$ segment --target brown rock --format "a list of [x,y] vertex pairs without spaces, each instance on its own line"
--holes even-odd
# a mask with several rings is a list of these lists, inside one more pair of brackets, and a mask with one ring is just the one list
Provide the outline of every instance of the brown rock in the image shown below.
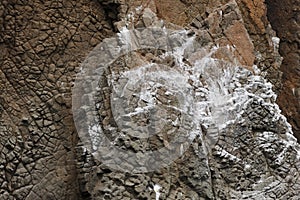
[[300,44],[299,37],[300,30],[299,21],[299,12],[300,6],[298,2],[290,0],[284,1],[275,0],[273,1],[267,0],[268,10],[268,16],[273,27],[276,31],[280,40],[280,53],[283,57],[283,61],[280,69],[283,73],[283,87],[280,93],[279,92],[278,102],[283,112],[287,117],[293,128],[295,136],[300,140],[300,99],[295,95],[295,91],[300,85],[300,63],[299,59],[300,55],[299,44]]
[[254,47],[247,32],[247,31],[241,21],[237,21],[236,23],[225,30],[225,34],[230,42],[236,49],[236,50],[241,58],[240,62],[245,65],[251,70],[254,63],[255,56],[254,55]]
[[[0,91],[0,199],[124,199],[146,199],[157,198],[153,188],[156,183],[162,186],[160,199],[230,199],[232,190],[236,190],[240,197],[256,188],[263,187],[260,183],[264,176],[269,176],[269,180],[274,183],[285,183],[268,194],[272,199],[290,199],[298,196],[299,163],[296,159],[296,144],[286,149],[281,139],[285,137],[286,128],[284,119],[272,124],[271,113],[261,105],[253,103],[255,111],[251,110],[243,116],[248,121],[234,127],[220,138],[221,151],[217,151],[208,158],[203,149],[203,143],[197,139],[180,159],[170,165],[167,169],[138,175],[127,173],[116,174],[104,166],[83,147],[77,145],[78,135],[72,114],[72,87],[81,62],[96,45],[126,24],[125,21],[114,23],[132,14],[135,18],[134,25],[141,27],[156,24],[189,29],[197,33],[203,46],[221,46],[215,57],[231,61],[232,55],[222,51],[227,45],[235,47],[235,55],[240,62],[250,69],[254,63],[269,74],[268,78],[276,83],[280,83],[280,76],[277,69],[280,62],[276,48],[272,41],[274,34],[268,23],[264,1],[256,0],[146,0],[116,0],[96,1],[84,0],[44,1],[32,0],[23,5],[20,1],[0,1]],[[280,52],[285,58],[281,68],[284,73],[284,87],[278,100],[297,134],[300,126],[299,105],[300,88],[299,79],[299,21],[297,4],[291,0],[285,1],[267,1],[273,14],[270,18],[281,39]],[[120,135],[108,129],[104,132],[123,148],[131,148],[130,151],[149,150],[169,143],[163,140],[164,130],[160,135],[151,137],[145,141]],[[133,53],[133,59],[126,61],[126,67],[141,66],[152,60],[159,60],[153,54],[143,57],[138,53]],[[99,112],[104,119],[101,125],[115,125],[111,111],[110,98],[103,99],[106,108]],[[163,91],[158,98],[167,103],[172,98]],[[178,114],[174,113],[169,116],[169,120],[175,120]],[[117,64],[116,71],[121,72],[123,67]],[[109,86],[103,96],[109,97]],[[214,125],[208,130],[218,132]],[[207,128],[203,126],[203,133],[208,134]],[[271,133],[276,132],[280,133],[272,137]],[[259,82],[255,87],[259,91]],[[168,132],[167,138],[173,134]],[[271,134],[263,138],[264,134]]]

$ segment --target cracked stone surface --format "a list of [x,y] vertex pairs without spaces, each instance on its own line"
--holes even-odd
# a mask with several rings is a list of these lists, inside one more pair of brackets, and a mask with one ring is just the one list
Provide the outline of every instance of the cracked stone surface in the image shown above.
[[284,3],[280,1],[266,1],[269,10],[268,17],[274,29],[277,32],[280,39],[279,51],[283,58],[283,61],[280,69],[283,73],[283,89],[279,92],[278,103],[281,107],[283,112],[286,116],[291,124],[292,124],[294,133],[299,142],[300,136],[300,126],[299,122],[300,118],[300,98],[299,94],[300,88],[300,82],[299,78],[300,68],[300,62],[299,64],[300,57],[299,46],[300,42],[299,38],[300,34],[300,27],[299,23],[300,19],[300,5],[298,1],[293,1],[291,0]]
[[1,1],[0,28],[0,46],[1,50],[0,63],[1,67],[0,74],[0,107],[1,147],[0,199],[79,199],[80,193],[76,165],[77,161],[75,148],[77,143],[77,136],[74,128],[71,110],[71,86],[81,61],[92,48],[104,38],[112,34],[111,19],[107,15],[103,6],[96,1],[19,1]]
[[[293,1],[270,3],[269,18],[281,41],[278,53],[279,41],[268,20],[264,1],[254,0],[100,0],[77,0],[38,1],[2,0],[0,4],[0,193],[0,199],[71,199],[215,199],[298,199],[300,190],[299,172],[300,162],[300,148],[292,132],[298,130],[298,101],[297,56],[298,52],[297,41],[298,25],[296,4],[285,18],[283,13],[277,16],[286,19],[292,14],[292,19],[279,23],[274,13],[280,13],[278,5],[285,4],[288,11]],[[197,136],[180,158],[168,166],[153,172],[137,174],[113,170],[105,165],[83,146],[75,127],[72,112],[72,91],[76,75],[89,52],[101,42],[126,28],[153,27],[184,28],[192,34],[200,45],[209,49],[216,49],[208,61],[199,67],[212,66],[210,71],[204,71],[200,78],[187,69],[195,67],[195,60],[200,59],[209,52],[204,51],[191,57],[183,54],[179,64],[176,55],[161,57],[165,52],[141,51],[135,52],[132,60],[118,59],[110,66],[110,73],[120,74],[146,62],[151,62],[180,69],[181,74],[193,77],[187,82],[195,91],[198,103],[205,102]],[[180,113],[174,109],[169,109],[167,114],[173,123],[166,124],[162,133],[147,140],[137,139],[133,136],[125,135],[116,135],[107,128],[106,133],[112,140],[119,137],[117,144],[130,151],[139,152],[161,148],[169,144],[166,135],[176,129],[175,122]],[[115,125],[110,101],[111,89],[105,82],[100,82],[101,94],[98,98],[100,104],[99,113],[102,127],[107,127],[111,124]],[[167,92],[170,88],[163,86],[155,88],[157,103],[178,105],[173,94]],[[147,116],[140,114],[129,119],[143,125],[147,124]],[[218,91],[224,101],[210,101]],[[132,97],[132,108],[143,107],[145,102],[138,104]],[[218,134],[218,140],[212,146],[208,138]],[[287,118],[283,116],[276,102],[277,96],[275,92],[280,94],[278,102]],[[208,120],[211,114],[215,112],[218,120]],[[282,66],[280,53],[284,58]],[[140,92],[138,86],[134,92]],[[289,69],[292,64],[294,71]]]

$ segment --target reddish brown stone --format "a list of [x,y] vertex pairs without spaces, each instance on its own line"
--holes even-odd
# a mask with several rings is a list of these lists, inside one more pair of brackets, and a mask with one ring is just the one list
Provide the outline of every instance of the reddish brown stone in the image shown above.
[[280,45],[280,53],[283,57],[283,61],[280,69],[283,73],[283,87],[280,93],[279,92],[278,102],[283,112],[286,116],[293,127],[294,134],[300,142],[300,98],[296,95],[296,91],[300,88],[300,42],[299,38],[300,32],[300,15],[299,17],[300,9],[300,5],[299,1],[291,0],[284,1],[276,0],[267,0],[268,10],[268,16],[273,28],[277,31],[278,36],[281,40]]

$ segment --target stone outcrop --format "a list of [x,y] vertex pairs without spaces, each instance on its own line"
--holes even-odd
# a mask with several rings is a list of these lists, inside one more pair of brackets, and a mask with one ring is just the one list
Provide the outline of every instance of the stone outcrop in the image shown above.
[[278,102],[284,114],[288,119],[288,121],[292,124],[294,133],[298,140],[300,139],[300,99],[299,87],[300,83],[299,77],[300,63],[299,64],[300,58],[299,45],[300,27],[299,23],[300,19],[300,6],[299,2],[295,1],[266,1],[268,6],[268,17],[274,29],[277,33],[281,41],[279,47],[279,51],[283,58],[283,61],[280,69],[283,73],[283,89],[279,92]]
[[0,1],[0,47],[1,51],[0,58],[0,132],[1,138],[0,169],[0,199],[78,199],[80,196],[76,165],[77,161],[75,149],[78,139],[74,125],[71,110],[71,88],[80,63],[91,49],[104,38],[112,35],[112,28],[111,24],[112,18],[108,17],[104,7],[96,1],[26,1]]
[[[297,7],[282,19],[287,19],[293,14],[292,20],[279,24],[274,12],[279,13],[278,5],[291,6],[283,2],[276,4],[269,2],[269,18],[281,40],[279,52],[284,58],[282,66],[282,59],[278,52],[278,39],[267,19],[267,9],[263,1],[255,0],[127,0],[31,1],[5,0],[0,2],[0,164],[0,199],[196,199],[299,199],[299,183],[300,151],[290,126],[277,105],[275,92],[279,93],[278,101],[297,134],[299,108],[297,67],[299,63],[296,32],[300,29],[297,25]],[[174,35],[173,40],[184,51],[150,50],[137,50],[129,56],[120,56],[110,65],[105,77],[99,84],[99,92],[94,99],[99,123],[89,131],[99,134],[98,127],[102,128],[105,134],[116,146],[139,155],[148,151],[170,147],[170,140],[195,126],[189,146],[179,147],[180,157],[173,162],[155,171],[134,172],[129,165],[120,170],[113,169],[93,151],[93,141],[85,142],[78,127],[77,111],[81,114],[88,114],[91,107],[81,107],[74,111],[74,104],[90,98],[86,85],[81,85],[82,93],[77,94],[78,99],[72,101],[72,93],[77,75],[86,67],[84,62],[91,51],[101,42],[111,50],[107,55],[115,55],[117,50],[112,47],[126,45],[126,40],[108,40],[118,32],[122,35],[129,30],[150,27],[184,30],[184,38]],[[121,131],[116,115],[131,111],[133,115],[125,116],[127,120],[147,127],[152,119],[147,114],[133,111],[145,111],[153,99],[166,110],[159,112],[160,119],[154,119],[156,125],[162,129],[160,133],[145,139]],[[155,66],[153,73],[161,72],[161,79],[155,79],[151,99],[147,95],[139,102],[136,95],[143,90],[142,84],[137,86],[128,79],[122,79],[120,74],[136,73],[141,66],[151,63]],[[122,99],[109,82],[123,85],[126,81],[125,99],[130,99],[130,105],[124,110],[114,112],[111,98]],[[191,117],[177,108],[188,95],[181,95],[181,89],[193,93],[196,114]],[[147,42],[153,43],[160,41],[157,32],[147,35]],[[198,45],[194,52],[184,45],[188,40]],[[174,75],[179,84],[175,87],[168,82]],[[101,66],[105,51],[94,67]],[[123,130],[129,130],[127,124],[122,125]],[[284,73],[282,83],[280,69]],[[107,158],[112,152],[106,151]],[[81,124],[86,122],[83,116]],[[162,74],[169,73],[169,77]]]

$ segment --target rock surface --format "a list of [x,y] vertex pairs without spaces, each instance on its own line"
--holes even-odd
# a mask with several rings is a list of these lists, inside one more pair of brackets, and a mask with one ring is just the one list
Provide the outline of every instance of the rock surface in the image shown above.
[[78,178],[76,153],[75,149],[78,139],[74,125],[71,110],[71,88],[80,63],[91,49],[104,38],[112,35],[112,29],[111,22],[114,18],[109,18],[105,12],[105,7],[95,1],[84,0],[80,1],[9,1],[0,1],[0,47],[1,51],[0,58],[0,136],[0,163],[0,199],[80,199],[80,192]]
[[[269,1],[269,18],[281,41],[279,51],[284,58],[283,63],[278,51],[278,40],[267,19],[265,2],[256,0],[180,0],[107,0],[23,1],[0,1],[0,150],[0,199],[189,199],[298,199],[300,188],[299,180],[300,150],[290,126],[277,105],[274,91],[279,93],[278,101],[297,135],[299,127],[299,83],[297,72],[299,50],[296,32],[299,31],[297,16],[299,9],[294,5],[295,10],[289,11],[287,16],[270,14],[278,12],[281,4],[289,10],[291,2]],[[165,123],[158,125],[163,128],[160,134],[145,139],[118,132],[118,121],[110,98],[119,96],[113,90],[109,82],[123,83],[120,78],[122,74],[136,70],[142,65],[149,63],[171,67],[182,76],[189,77],[184,84],[193,89],[197,112],[194,139],[174,162],[156,171],[137,173],[112,169],[87,148],[73,119],[72,106],[72,92],[76,76],[80,71],[89,52],[101,42],[109,46],[115,45],[107,40],[117,32],[127,31],[123,27],[131,28],[156,27],[180,30],[186,29],[188,38],[192,37],[203,50],[189,55],[187,46],[181,48],[185,51],[175,51],[165,55],[166,51],[136,51],[129,57],[120,57],[111,64],[105,81],[99,83],[100,91],[97,97],[100,124],[106,135],[120,147],[135,153],[168,147],[170,138],[181,131],[180,127],[190,127],[195,124],[180,119],[184,114],[175,109],[181,102],[176,95],[180,94],[181,86],[173,88],[167,83],[167,76],[154,80],[160,84],[155,88],[154,100],[167,109],[160,113],[162,118],[168,118]],[[151,99],[142,97],[142,101],[137,101],[135,95],[144,89],[127,81],[126,99],[132,98],[128,110],[146,108]],[[135,113],[127,119],[143,126],[148,126],[147,114]],[[79,96],[84,101],[89,98],[89,91],[82,91]],[[295,17],[280,24],[276,16],[288,19],[290,15]],[[180,43],[183,38],[174,36],[174,41]],[[284,72],[282,83],[280,69]],[[123,131],[129,126],[123,124]],[[84,107],[84,112],[90,108]]]
[[300,42],[299,38],[300,36],[300,3],[296,1],[289,0],[284,2],[280,1],[266,1],[268,6],[268,17],[274,29],[277,33],[281,41],[280,43],[279,50],[283,58],[283,61],[280,69],[283,73],[283,88],[279,94],[278,103],[288,120],[292,125],[295,136],[300,140],[300,98],[299,94],[300,81],[299,77],[300,69],[300,50],[299,46]]

